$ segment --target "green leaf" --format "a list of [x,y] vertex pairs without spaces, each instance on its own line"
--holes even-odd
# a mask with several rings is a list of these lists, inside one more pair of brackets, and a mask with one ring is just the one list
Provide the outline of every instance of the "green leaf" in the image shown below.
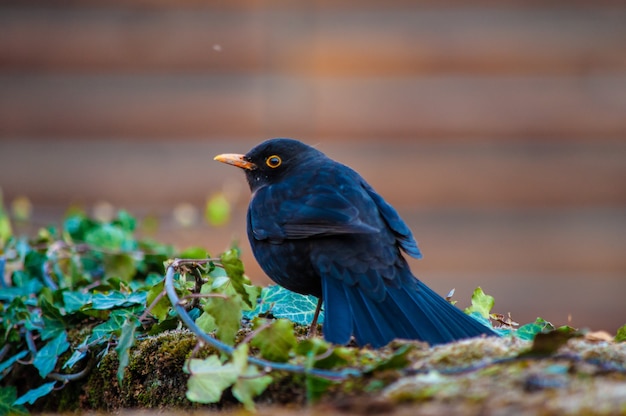
[[171,304],[167,296],[162,296],[160,295],[164,292],[164,280],[162,280],[153,286],[149,291],[147,295],[146,302],[146,307],[152,304],[157,297],[161,296],[161,297],[157,303],[153,306],[150,312],[154,316],[161,322],[166,319],[171,308]]
[[69,214],[64,221],[63,228],[65,232],[72,240],[79,241],[85,241],[85,237],[87,232],[94,228],[98,223],[86,217],[84,213],[80,212]]
[[324,395],[331,385],[335,384],[336,382],[328,379],[312,376],[307,374],[305,380],[307,403],[315,403]]
[[[341,357],[335,355],[336,349],[332,350],[331,354],[326,353],[332,346],[327,342],[319,338],[309,338],[299,343],[295,349],[296,353],[305,357],[306,368],[330,368],[338,362],[337,358],[341,359]],[[334,382],[330,380],[314,376],[309,373],[305,373],[305,382],[307,401],[312,403],[318,400]],[[324,358],[319,359],[320,356]]]
[[177,257],[185,259],[205,259],[209,257],[208,253],[207,252],[204,248],[200,247],[189,247],[179,254]]
[[64,364],[62,368],[71,368],[78,362],[87,356],[87,350],[89,338],[88,336],[81,344],[77,346],[73,353],[70,357]]
[[4,387],[0,387],[0,415],[5,416],[25,416],[30,415],[26,408],[22,405],[16,405],[15,403],[17,396],[17,388],[13,386],[8,386]]
[[579,332],[569,327],[564,327],[559,329],[551,330],[548,332],[540,332],[535,335],[532,346],[530,350],[519,355],[521,356],[548,356],[557,352],[559,348],[565,344],[569,339],[581,336]]
[[[306,296],[295,293],[277,285],[270,285],[262,289],[259,302],[253,310],[244,314],[247,318],[251,319],[259,315],[271,311],[272,315],[277,318],[284,318],[302,325],[308,325],[312,322],[318,299],[313,296]],[[322,323],[324,318],[323,310],[318,317],[318,323]]]
[[231,386],[233,395],[249,410],[254,410],[253,398],[262,393],[273,380],[270,376],[262,375],[256,367],[248,365],[248,344],[242,344],[234,350],[230,363],[222,364],[217,356],[210,356],[203,360],[197,359],[191,359],[185,367],[185,371],[191,374],[188,383],[188,389],[186,395],[189,400],[202,403],[215,403],[219,402],[224,391]]
[[129,361],[130,348],[134,345],[136,339],[135,334],[136,329],[140,324],[136,318],[132,316],[128,316],[122,326],[118,344],[115,349],[118,355],[119,364],[117,374],[118,381],[121,387],[123,383],[124,373]]
[[254,411],[254,403],[253,398],[261,394],[272,382],[272,377],[268,375],[262,375],[256,366],[248,364],[248,344],[242,344],[234,351],[232,358],[233,366],[238,369],[239,374],[237,380],[234,384],[232,390],[233,396],[239,400],[244,405],[245,409],[251,412]]
[[9,217],[2,207],[0,205],[0,253],[5,245],[12,236],[12,228],[11,223]]
[[62,320],[56,319],[52,319],[46,316],[42,317],[43,326],[40,330],[41,339],[45,341],[54,338],[58,336],[65,331],[65,326]]
[[554,326],[550,323],[541,318],[537,318],[535,322],[524,325],[518,328],[515,332],[515,336],[523,340],[529,341],[534,339],[537,334],[545,330],[555,330]]
[[63,291],[62,295],[65,309],[66,313],[73,313],[79,310],[85,306],[91,303],[92,299],[92,295],[90,293],[86,293],[75,291]]
[[95,247],[107,250],[116,251],[127,247],[128,243],[132,240],[130,233],[129,233],[120,227],[112,224],[102,224],[89,230],[85,233],[85,242]]
[[467,314],[470,314],[474,312],[478,312],[482,316],[487,319],[489,318],[489,314],[495,303],[495,301],[493,297],[489,295],[486,295],[480,287],[479,287],[474,290],[471,300],[471,305],[463,311]]
[[24,357],[28,354],[28,350],[23,350],[8,359],[0,364],[0,380],[4,377],[5,373],[5,371],[9,368],[16,362]]
[[188,381],[186,396],[190,401],[202,403],[215,403],[219,402],[224,391],[235,383],[238,377],[239,373],[233,364],[222,364],[217,356],[212,355],[204,359],[190,359],[185,367],[185,372],[189,373],[190,377]]
[[66,332],[63,332],[59,335],[50,341],[42,348],[38,351],[34,359],[33,364],[38,370],[41,377],[45,378],[48,374],[54,370],[59,356],[67,350],[70,346],[67,340],[67,336]]
[[207,312],[203,312],[196,320],[195,323],[200,329],[206,333],[212,332],[217,328],[215,318]]
[[130,281],[133,278],[137,271],[135,260],[129,254],[105,254],[104,259],[105,273],[107,277],[116,277],[126,282]]
[[146,292],[134,292],[127,294],[122,293],[118,291],[111,291],[107,294],[99,293],[94,295],[92,299],[92,305],[91,309],[100,310],[107,310],[119,307],[126,307],[132,305],[145,305],[147,294]]
[[34,404],[36,400],[52,392],[55,386],[56,382],[53,381],[45,384],[37,388],[29,390],[28,392],[16,400],[13,404],[16,405],[23,405],[27,403]]
[[236,249],[231,249],[220,255],[220,260],[228,276],[233,287],[248,307],[253,308],[254,306],[247,289],[246,289],[245,285],[251,283],[244,275],[244,269],[243,264],[239,257],[239,251]]
[[625,342],[626,340],[626,324],[618,329],[615,338],[615,342]]
[[231,209],[230,204],[224,194],[220,192],[213,195],[207,200],[205,208],[205,219],[210,225],[219,226],[226,224],[230,219],[230,215]]
[[124,210],[120,210],[117,214],[117,218],[112,222],[115,225],[117,225],[124,230],[131,233],[136,229],[136,220],[128,211]]
[[97,343],[98,341],[103,342],[108,340],[115,334],[119,334],[129,312],[122,310],[115,310],[110,313],[108,320],[96,326],[92,329],[92,333],[87,343]]
[[374,365],[373,367],[366,371],[366,373],[373,373],[378,371],[395,370],[404,369],[410,364],[409,353],[415,349],[415,346],[411,344],[404,344],[394,352],[392,356]]
[[[260,331],[251,341],[252,346],[259,348],[262,357],[268,360],[276,362],[284,362],[288,361],[290,353],[296,345],[297,341],[294,332],[293,322],[285,319],[279,319],[272,322],[272,325]],[[257,318],[253,323],[253,329],[256,329],[267,321]]]
[[310,368],[329,369],[348,363],[350,359],[354,358],[355,353],[354,350],[346,347],[339,347],[333,346],[321,338],[308,338],[299,342],[294,350],[297,355],[307,357],[307,364]]
[[43,268],[47,258],[45,254],[34,251],[29,251],[26,255],[24,259],[24,266],[26,271],[30,276],[35,277],[39,279],[43,279]]
[[234,345],[235,337],[240,327],[240,323],[242,315],[241,307],[238,301],[231,297],[226,298],[218,297],[212,297],[206,302],[205,311],[211,315],[215,320],[217,328],[216,334],[218,339],[229,345]]

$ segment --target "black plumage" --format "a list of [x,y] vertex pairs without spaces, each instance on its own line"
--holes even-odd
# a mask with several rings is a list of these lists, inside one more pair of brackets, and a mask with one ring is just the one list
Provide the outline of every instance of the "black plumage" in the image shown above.
[[411,232],[395,210],[354,170],[329,158],[313,147],[292,139],[271,139],[255,147],[245,155],[227,154],[219,155],[215,159],[244,169],[252,194],[247,216],[248,237],[255,257],[266,274],[278,284],[297,293],[314,295],[324,301],[325,318],[323,326],[324,337],[331,342],[345,345],[353,335],[358,344],[379,347],[396,338],[417,339],[436,344],[485,334],[494,335],[492,330],[460,311],[413,276],[401,251],[415,258],[421,258],[421,254]]

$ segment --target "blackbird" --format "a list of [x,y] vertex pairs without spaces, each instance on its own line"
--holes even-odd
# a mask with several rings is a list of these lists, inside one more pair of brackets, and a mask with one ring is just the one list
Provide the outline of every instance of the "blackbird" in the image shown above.
[[328,342],[345,345],[353,337],[358,344],[378,348],[397,338],[422,340],[434,345],[481,335],[496,335],[491,329],[461,311],[414,277],[401,251],[418,260],[422,255],[410,230],[395,210],[354,170],[327,157],[320,151],[294,139],[279,138],[265,141],[245,154],[220,154],[215,160],[242,168],[252,193],[247,215],[247,232],[254,256],[265,273],[276,283],[291,291],[317,297],[324,305],[323,335]]

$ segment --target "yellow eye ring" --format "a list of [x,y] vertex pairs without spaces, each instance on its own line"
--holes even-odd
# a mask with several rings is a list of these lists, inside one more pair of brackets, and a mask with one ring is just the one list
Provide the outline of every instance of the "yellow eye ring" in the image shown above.
[[282,163],[282,159],[279,156],[275,155],[271,155],[273,156],[269,156],[266,160],[266,165],[271,168],[275,168],[279,167]]

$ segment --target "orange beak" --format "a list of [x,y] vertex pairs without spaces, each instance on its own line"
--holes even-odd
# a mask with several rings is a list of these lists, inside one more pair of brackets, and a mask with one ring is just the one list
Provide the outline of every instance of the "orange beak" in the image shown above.
[[214,160],[231,165],[248,170],[253,170],[257,168],[255,164],[244,159],[244,155],[238,154],[221,154],[214,157]]

